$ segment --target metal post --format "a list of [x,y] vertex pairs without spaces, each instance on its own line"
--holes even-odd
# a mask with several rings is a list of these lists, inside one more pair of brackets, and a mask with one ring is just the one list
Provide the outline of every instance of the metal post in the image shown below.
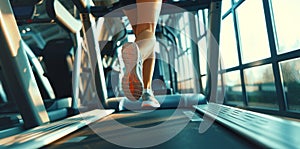
[[30,128],[50,121],[46,110],[40,93],[35,79],[26,54],[25,49],[29,47],[22,41],[12,9],[9,0],[0,0],[0,44],[1,46],[0,63],[1,72],[4,80],[2,80],[4,85],[3,85],[6,89],[9,100],[15,100],[23,119],[25,128]]
[[[96,27],[95,18],[89,13],[80,13],[80,18],[83,24],[83,31],[85,42],[87,46],[89,53],[91,68],[95,68],[92,72],[92,76],[93,76],[92,80],[94,80],[93,82],[97,84],[97,90],[98,96],[103,104],[105,101],[108,97],[107,92],[107,88],[105,80],[104,72],[103,68],[102,61],[99,44],[98,41],[98,36],[100,35],[95,35],[96,31]],[[92,1],[88,2],[83,5],[88,9],[93,3]]]
[[197,93],[200,93],[201,91],[201,86],[202,86],[200,74],[200,65],[199,61],[200,54],[197,41],[198,37],[197,36],[197,32],[196,34],[197,28],[196,23],[198,23],[196,19],[197,16],[195,12],[192,12],[193,15],[189,15],[190,29],[191,41],[191,49],[193,54],[192,55],[193,61],[193,65],[195,69],[195,81],[198,81],[194,84],[196,88],[193,90]]
[[210,5],[208,16],[208,22],[207,43],[208,48],[207,51],[208,71],[207,87],[208,99],[210,99],[214,101],[217,101],[217,97],[218,79],[219,58],[219,39],[220,35],[221,19],[221,1],[212,1]]

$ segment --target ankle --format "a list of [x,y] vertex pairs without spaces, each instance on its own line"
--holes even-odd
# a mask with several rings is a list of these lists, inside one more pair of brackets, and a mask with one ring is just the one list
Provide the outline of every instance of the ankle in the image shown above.
[[152,89],[146,88],[143,89],[143,94],[146,93],[153,94],[153,93]]

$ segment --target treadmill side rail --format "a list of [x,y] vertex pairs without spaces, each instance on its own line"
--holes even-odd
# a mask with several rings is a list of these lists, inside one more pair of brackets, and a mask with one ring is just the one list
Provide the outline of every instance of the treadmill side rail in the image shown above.
[[278,148],[282,149],[287,148],[299,148],[300,141],[299,137],[300,133],[300,123],[295,121],[283,119],[265,114],[250,111],[228,106],[223,105],[214,103],[209,103],[205,105],[195,105],[194,108],[208,116],[214,118],[218,122],[223,125],[250,139],[259,144],[268,148]]
[[114,110],[103,110],[97,109],[84,113],[82,113],[66,119],[52,123],[47,124],[36,127],[28,130],[22,133],[2,139],[0,141],[0,149],[1,147],[8,148],[18,148],[22,149],[27,148],[39,148],[43,146],[47,145],[73,132],[81,128],[102,118],[114,112]]

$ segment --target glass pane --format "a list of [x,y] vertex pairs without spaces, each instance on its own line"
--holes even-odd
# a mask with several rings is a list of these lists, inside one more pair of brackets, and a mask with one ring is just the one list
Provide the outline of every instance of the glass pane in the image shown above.
[[182,50],[181,48],[182,51],[178,54],[182,54],[182,52],[183,52],[187,49],[186,40],[186,35],[183,33],[181,33],[180,35],[180,39]]
[[232,5],[231,4],[231,0],[222,0],[222,11],[221,9],[222,12],[220,13],[224,14],[230,9]]
[[245,79],[246,93],[248,98],[248,102],[249,106],[258,107],[273,108],[278,109],[278,100],[276,94],[276,90],[274,81],[274,77],[273,73],[272,66],[270,63],[269,65],[267,65],[251,68],[244,70]]
[[185,35],[186,49],[191,48],[191,42],[190,29],[189,25],[186,25],[185,30]]
[[208,9],[204,9],[203,12],[206,25],[205,23],[205,26],[207,30],[208,28]]
[[178,83],[178,86],[180,93],[193,93],[194,92],[194,88],[192,87],[192,83],[195,81],[191,79],[188,80],[184,80]]
[[241,1],[239,0],[234,0],[234,3]]
[[241,43],[242,57],[243,63],[246,63],[254,61],[265,58],[270,57],[270,54],[269,45],[264,14],[263,8],[261,0],[247,0],[249,1],[244,1],[237,9],[238,22],[240,34]]
[[226,73],[223,75],[224,79],[225,89],[226,87],[225,94],[225,103],[227,104],[231,104],[236,105],[243,106],[243,101],[242,90],[241,83],[240,72],[238,71],[233,71],[235,72],[230,72]]
[[204,24],[205,18],[203,16],[204,13],[203,10],[199,10],[198,12],[199,20],[199,25],[200,35],[204,35],[205,31],[206,33],[205,26],[205,22]]
[[202,88],[205,90],[207,86],[207,76],[202,76],[204,77],[201,77],[202,84]]
[[184,27],[184,22],[183,17],[183,13],[181,13],[177,15],[177,17],[179,28],[177,29],[182,30]]
[[222,63],[222,66],[224,69],[239,65],[238,64],[238,58],[235,33],[234,27],[232,14],[230,14],[222,21],[221,30],[220,47]]
[[184,70],[183,75],[184,75],[183,78],[185,80],[191,78],[191,77],[193,74],[193,72],[191,72],[191,68],[189,67],[192,67],[191,62],[191,60],[189,56],[185,53],[182,57],[183,61],[183,65],[182,69]]
[[206,37],[203,37],[198,43],[198,47],[200,51],[199,53],[200,55],[200,68],[201,74],[206,74],[207,72],[207,56],[206,52],[207,50]]
[[300,48],[300,30],[299,25],[300,27],[300,20],[299,22],[300,15],[299,11],[300,1],[298,0],[291,0],[287,1],[277,0],[273,0],[272,2],[274,18],[276,28],[278,43],[278,52],[281,53],[290,51],[295,50]]
[[282,62],[280,63],[281,73],[283,80],[284,89],[287,100],[289,110],[300,110],[300,68],[300,60],[298,57],[298,59],[287,61]]
[[[223,82],[222,78],[222,74],[219,73],[218,76],[217,89],[217,93],[216,100],[217,98],[217,103],[222,103],[223,105],[225,98],[224,100],[225,96],[225,91],[222,85],[223,85],[222,82]],[[212,98],[211,100],[213,100]]]
[[183,77],[182,74],[182,67],[183,69],[182,65],[183,67],[182,58],[178,58],[178,62],[177,60],[178,65],[176,66],[178,66],[177,69],[177,80],[180,81],[184,79],[181,77]]

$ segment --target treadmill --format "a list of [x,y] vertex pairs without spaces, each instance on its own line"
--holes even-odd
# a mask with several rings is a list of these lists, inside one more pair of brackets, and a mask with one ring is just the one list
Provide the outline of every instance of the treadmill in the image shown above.
[[[211,72],[208,76],[208,87],[209,93],[206,97],[201,94],[190,94],[170,95],[156,96],[162,107],[159,109],[146,111],[139,109],[140,105],[137,103],[126,102],[121,98],[115,98],[107,99],[105,90],[101,90],[100,96],[104,99],[108,107],[116,109],[118,112],[108,116],[84,128],[49,145],[44,148],[80,148],[84,147],[89,148],[202,148],[298,148],[300,141],[297,137],[300,132],[300,123],[298,122],[272,116],[240,109],[223,105],[222,102],[217,100],[217,85],[219,57],[219,47],[214,45],[219,45],[219,37],[221,21],[221,0],[183,1],[175,1],[167,0],[163,3],[161,14],[177,13],[184,11],[196,11],[202,9],[208,9],[208,25],[210,32],[207,43],[208,43],[208,66]],[[87,14],[91,14],[95,17],[116,17],[124,15],[121,8],[125,5],[130,5],[135,1],[106,1],[110,7],[95,5],[90,1],[86,3],[81,0],[73,0],[82,15]],[[82,21],[87,22],[93,20],[85,15],[85,17],[81,17]],[[169,9],[175,6],[182,9]],[[86,24],[86,28],[91,27],[91,24]],[[291,132],[286,134],[286,131]],[[272,129],[277,128],[277,130]]]
[[[274,137],[270,137],[272,133],[261,138],[255,138],[261,131],[264,126],[255,131],[248,125],[253,125],[256,121],[248,123],[243,120],[236,121],[240,115],[246,115],[246,119],[252,116],[269,121],[266,127],[273,126],[275,120],[278,127],[291,128],[289,131],[298,132],[300,127],[299,123],[261,114],[221,105],[215,100],[217,91],[216,87],[217,73],[213,73],[209,76],[210,84],[210,96],[204,96],[201,94],[181,94],[156,96],[162,106],[160,109],[152,110],[143,110],[139,109],[139,103],[131,103],[127,101],[122,97],[108,99],[107,96],[101,61],[96,65],[91,67],[98,68],[100,81],[100,94],[98,93],[103,108],[109,108],[114,109],[103,116],[99,115],[100,111],[93,111],[73,117],[64,120],[78,122],[78,118],[83,122],[82,127],[78,127],[72,131],[59,137],[41,135],[40,139],[27,140],[31,145],[26,146],[36,148],[40,147],[45,148],[202,148],[268,148],[272,147],[289,148],[297,148],[298,142],[294,135],[288,138],[291,143],[287,143],[286,138],[282,133],[274,133]],[[214,43],[219,41],[221,1],[217,0],[204,0],[202,1],[182,1],[178,2],[166,1],[172,4],[186,8],[191,11],[208,8],[209,10],[209,26],[214,37],[208,38],[208,52],[208,60],[212,62],[209,70],[213,72],[218,72],[218,60],[219,54],[218,47],[212,47]],[[95,21],[89,14],[93,14],[96,17],[101,17],[107,14],[111,17],[122,15],[120,10],[112,14],[108,14],[108,11],[114,10],[120,8],[124,3],[117,1],[108,7],[96,6],[92,5],[92,2],[88,2],[81,0],[73,0],[80,12],[83,28],[90,28]],[[93,40],[89,40],[89,46],[85,49],[92,53],[96,53],[96,60],[101,59],[98,49],[93,49],[98,43]],[[3,146],[3,141],[5,138],[0,140],[0,147],[11,147],[22,148],[22,141],[7,146]],[[49,125],[39,124],[40,126],[28,130],[29,134],[35,132],[35,128],[44,127],[47,129]],[[30,146],[36,143],[46,141],[42,146]],[[176,13],[171,10],[163,9],[162,13]],[[92,69],[91,73],[95,74],[95,69]],[[70,128],[66,125],[60,128]],[[91,38],[89,35],[83,38]],[[263,142],[258,140],[264,138]],[[111,114],[115,110],[118,112]],[[214,123],[215,119],[218,123]],[[53,124],[54,127],[58,126]]]

